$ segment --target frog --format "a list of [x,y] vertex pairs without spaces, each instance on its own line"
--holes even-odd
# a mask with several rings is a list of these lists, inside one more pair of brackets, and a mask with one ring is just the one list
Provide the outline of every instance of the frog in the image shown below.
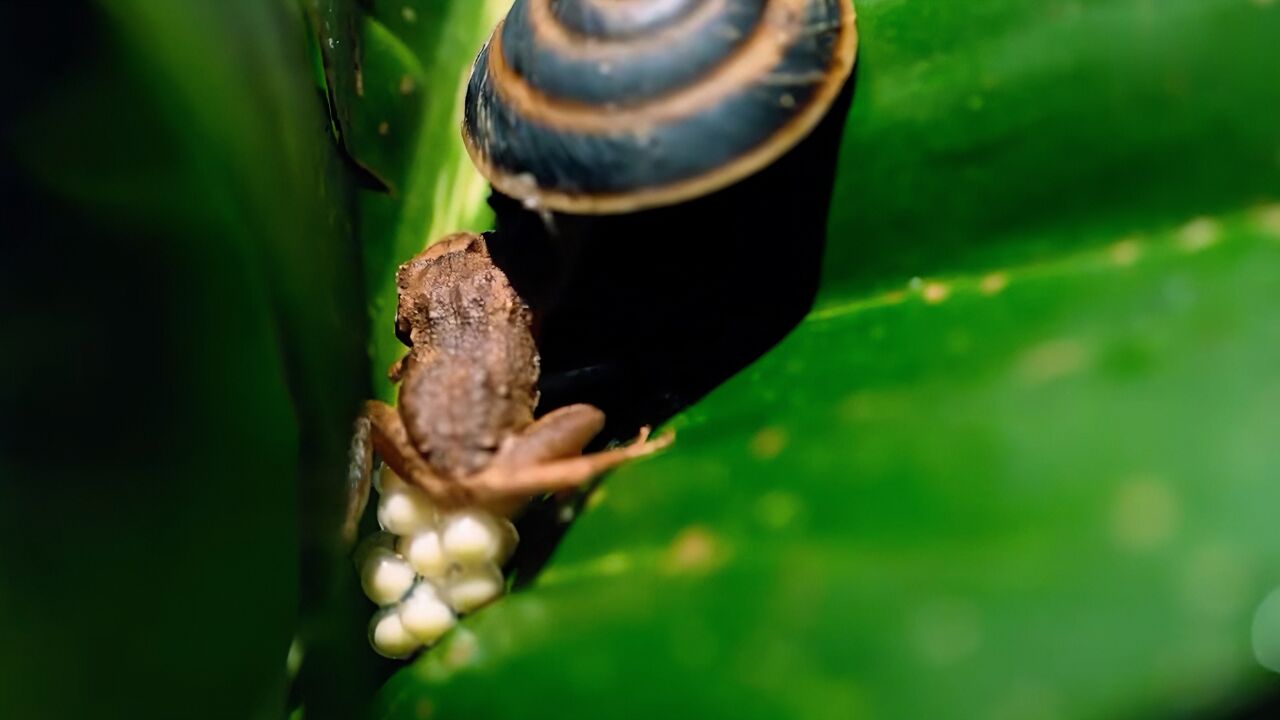
[[366,401],[355,427],[345,535],[352,538],[369,495],[375,453],[392,473],[424,491],[441,510],[475,506],[509,518],[538,495],[568,493],[619,465],[664,450],[675,438],[670,432],[653,439],[646,425],[625,445],[588,453],[583,450],[604,428],[605,412],[590,404],[580,403],[559,407],[536,418],[540,357],[535,342],[535,315],[491,257],[484,235],[458,232],[432,244],[399,267],[396,274],[397,305],[394,334],[409,350],[387,370],[390,381],[399,384],[396,405],[374,400]]

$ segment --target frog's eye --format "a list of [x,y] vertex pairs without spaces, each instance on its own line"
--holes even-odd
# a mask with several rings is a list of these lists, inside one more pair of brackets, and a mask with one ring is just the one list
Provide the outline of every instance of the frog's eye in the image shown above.
[[469,235],[463,252],[482,254],[488,256],[488,247],[482,235]]
[[398,340],[406,346],[412,347],[411,330],[410,324],[403,309],[403,302],[398,306],[395,319],[395,334]]

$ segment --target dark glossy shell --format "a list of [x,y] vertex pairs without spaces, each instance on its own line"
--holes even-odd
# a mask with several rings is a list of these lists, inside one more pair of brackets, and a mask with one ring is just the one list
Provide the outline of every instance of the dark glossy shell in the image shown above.
[[852,0],[518,0],[477,58],[467,92],[463,137],[473,161],[496,188],[531,205],[578,213],[623,212],[678,202],[720,189],[766,166],[806,136],[824,115],[851,71],[857,49]]

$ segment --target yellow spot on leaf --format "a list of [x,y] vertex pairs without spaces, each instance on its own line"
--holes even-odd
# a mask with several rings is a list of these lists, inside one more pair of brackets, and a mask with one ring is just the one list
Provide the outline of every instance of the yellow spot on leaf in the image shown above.
[[378,135],[386,137],[389,133],[390,128],[388,121],[383,121],[378,124],[377,129]]
[[690,526],[681,531],[672,542],[667,551],[665,559],[665,565],[669,572],[680,574],[698,574],[708,572],[719,564],[723,559],[724,550],[719,540],[708,529],[698,526]]
[[443,659],[445,665],[452,670],[461,669],[471,664],[476,658],[479,648],[476,636],[466,628],[460,628],[454,631],[452,639],[445,652]]
[[949,286],[940,282],[928,282],[922,287],[921,292],[922,297],[927,304],[938,304],[944,302],[949,296],[951,291]]
[[417,14],[414,8],[408,6],[404,6],[401,12],[401,16],[406,23],[414,23],[417,19]]
[[1002,272],[992,272],[982,277],[980,281],[979,288],[982,293],[986,295],[994,295],[999,293],[1007,287],[1009,280],[1007,274]]
[[1144,552],[1154,550],[1168,543],[1177,532],[1181,518],[1181,503],[1167,483],[1157,478],[1139,477],[1125,482],[1118,489],[1112,501],[1110,511],[1110,527],[1113,540],[1118,547],[1128,552]]
[[604,486],[599,486],[589,495],[584,504],[584,507],[589,510],[593,509],[602,504],[606,496],[606,492]]
[[1217,243],[1221,235],[1221,228],[1213,219],[1201,217],[1191,221],[1181,228],[1178,233],[1178,244],[1187,252],[1198,252],[1208,248]]
[[400,93],[404,95],[407,95],[413,92],[415,87],[415,82],[412,76],[408,74],[403,74],[400,79],[398,88]]
[[767,460],[772,459],[778,456],[786,446],[788,439],[786,432],[782,428],[770,426],[762,429],[755,434],[750,442],[750,453],[758,459]]
[[601,574],[614,576],[623,574],[629,570],[633,565],[629,556],[621,551],[617,551],[608,554],[602,557],[595,563],[595,567]]
[[1280,204],[1273,204],[1259,209],[1257,213],[1257,221],[1259,226],[1263,232],[1269,235],[1274,239],[1280,240]]
[[1030,382],[1041,383],[1075,374],[1086,368],[1091,359],[1090,349],[1079,340],[1068,338],[1063,338],[1048,341],[1033,347],[1025,353],[1019,362],[1019,370],[1021,375]]
[[1135,239],[1131,238],[1127,238],[1114,243],[1108,250],[1108,254],[1112,262],[1118,266],[1129,266],[1135,263],[1140,257],[1142,253],[1142,248],[1140,243]]

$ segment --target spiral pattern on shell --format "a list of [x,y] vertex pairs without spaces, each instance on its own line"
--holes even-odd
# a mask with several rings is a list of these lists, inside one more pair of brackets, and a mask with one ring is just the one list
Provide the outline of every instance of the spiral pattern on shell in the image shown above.
[[763,168],[795,145],[815,127],[835,99],[852,68],[856,51],[854,13],[850,0],[518,0],[477,58],[467,91],[463,136],[474,163],[498,190],[536,206],[577,213],[624,212],[673,203],[715,191]]

